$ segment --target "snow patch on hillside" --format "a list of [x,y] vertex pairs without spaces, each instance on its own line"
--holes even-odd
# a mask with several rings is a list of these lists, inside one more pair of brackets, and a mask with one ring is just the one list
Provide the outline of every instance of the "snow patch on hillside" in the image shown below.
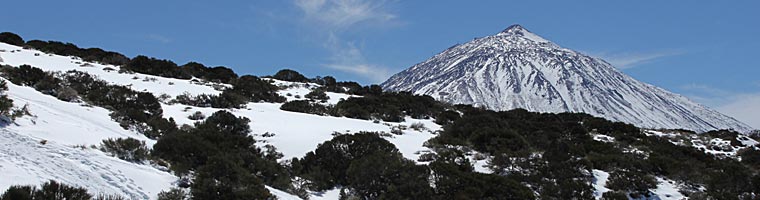
[[8,82],[8,96],[13,100],[16,107],[21,107],[26,106],[29,111],[33,116],[26,116],[16,120],[16,126],[8,126],[4,128],[10,131],[36,138],[54,141],[66,145],[83,145],[87,146],[91,145],[100,144],[102,140],[110,138],[125,138],[129,137],[145,141],[148,146],[152,146],[155,142],[142,135],[131,131],[125,130],[116,122],[111,119],[109,115],[110,111],[100,107],[87,106],[80,103],[73,103],[61,101],[51,96],[43,94],[30,87],[23,87]]
[[678,186],[675,181],[659,177],[657,177],[657,183],[658,181],[657,188],[650,191],[656,195],[656,196],[650,199],[663,200],[679,200],[686,199],[686,198],[683,194],[679,192],[679,190]]
[[[118,66],[86,62],[77,57],[61,56],[30,49],[25,49],[4,43],[0,43],[0,50],[6,50],[5,52],[0,51],[0,55],[5,59],[0,63],[17,67],[25,64],[48,71],[54,71],[65,72],[71,70],[75,70],[89,73],[107,81],[112,84],[119,85],[128,86],[137,91],[144,91],[153,93],[156,96],[163,94],[174,96],[180,95],[187,92],[193,95],[204,94],[218,94],[222,91],[214,89],[213,84],[196,81],[175,79],[143,74],[139,74],[119,73],[120,67]],[[218,87],[228,87],[228,85],[218,84]]]
[[167,189],[178,179],[171,174],[149,166],[127,162],[107,155],[99,150],[87,148],[80,148],[50,140],[43,145],[40,138],[36,138],[5,129],[0,129],[0,173],[3,177],[0,181],[0,188],[7,188],[12,185],[26,184],[31,185],[38,185],[49,180],[54,180],[71,185],[76,185],[87,188],[91,193],[118,194],[135,199],[152,199],[162,190]]
[[601,199],[602,195],[606,192],[611,190],[605,186],[609,178],[609,173],[601,170],[594,169],[593,171],[592,169],[593,180],[592,185],[594,188],[594,195],[596,199]]
[[[652,195],[648,198],[643,197],[639,199],[646,200],[678,200],[685,199],[685,196],[679,192],[679,187],[675,181],[666,178],[660,177],[656,177],[657,185],[656,189],[651,189],[650,191]],[[610,173],[597,169],[593,169],[592,172],[593,177],[592,186],[594,189],[594,197],[597,199],[601,199],[603,194],[611,190],[605,186],[609,180]]]

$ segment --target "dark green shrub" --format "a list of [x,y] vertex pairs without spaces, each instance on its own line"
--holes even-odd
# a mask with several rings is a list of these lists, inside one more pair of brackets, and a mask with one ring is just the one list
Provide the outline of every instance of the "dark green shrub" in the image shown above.
[[188,199],[188,194],[184,191],[178,188],[171,188],[171,189],[167,191],[163,191],[159,192],[158,196],[158,200],[184,200]]
[[36,190],[36,188],[32,186],[27,186],[13,185],[8,188],[1,196],[0,194],[0,200],[30,200],[34,199],[34,194]]
[[404,116],[408,115],[413,118],[420,119],[426,119],[434,116],[443,111],[443,104],[434,100],[433,97],[416,95],[406,92],[383,93],[380,95],[372,95],[358,98],[352,97],[345,100],[341,101],[336,104],[334,113],[339,116],[343,116],[351,118],[364,119],[376,119],[393,122],[400,122],[404,120]]
[[231,82],[232,88],[224,91],[227,92],[232,92],[246,98],[251,102],[257,102],[261,101],[268,102],[284,102],[286,99],[275,92],[280,89],[273,85],[268,81],[263,80],[255,76],[245,75]]
[[128,199],[124,197],[119,195],[105,194],[99,194],[93,198],[91,199],[94,200],[126,200]]
[[280,108],[282,110],[294,112],[297,112],[313,114],[324,115],[328,113],[330,108],[327,107],[318,103],[311,102],[307,100],[297,100],[295,101],[290,101],[283,104]]
[[260,199],[262,200],[271,198],[272,196],[264,186],[262,181],[247,170],[242,168],[238,160],[221,155],[212,157],[206,165],[202,166],[197,170],[197,174],[191,186],[191,192],[194,199]]
[[623,192],[609,191],[602,194],[602,200],[627,200],[629,199],[626,193]]
[[184,93],[175,97],[175,99],[171,100],[170,103],[177,103],[185,105],[200,107],[210,107],[214,104],[214,100],[218,98],[217,96],[212,95],[202,94],[195,96],[192,95],[188,93]]
[[26,46],[45,52],[65,56],[74,56],[79,57],[88,62],[98,62],[106,64],[118,65],[123,65],[129,62],[129,58],[119,53],[103,50],[99,48],[90,48],[84,49],[70,43],[66,43],[55,41],[48,41],[33,40],[26,42]]
[[220,66],[210,68],[200,63],[194,62],[188,62],[187,64],[180,66],[181,70],[197,78],[203,79],[208,81],[224,83],[228,83],[239,76],[230,69],[226,67]]
[[83,200],[87,200],[92,198],[92,195],[87,193],[86,189],[81,187],[69,186],[52,180],[42,184],[39,190],[36,190],[34,194],[34,199],[60,199]]
[[141,162],[145,161],[148,157],[148,149],[144,142],[136,139],[130,138],[119,138],[115,139],[107,139],[103,140],[100,148],[102,151],[107,152],[112,154],[120,159],[132,162]]
[[1,33],[0,34],[0,42],[1,42],[17,46],[23,46],[25,43],[23,39],[19,36],[13,33],[9,32],[3,32]]
[[[280,189],[287,190],[290,186],[290,173],[275,160],[269,159],[255,144],[255,140],[250,135],[249,119],[238,117],[226,111],[218,111],[210,116],[204,121],[195,124],[195,128],[184,131],[178,131],[162,136],[153,147],[152,155],[156,158],[160,158],[170,163],[170,168],[179,175],[183,175],[195,170],[196,178],[200,176],[202,166],[209,166],[209,173],[213,172],[209,164],[212,158],[225,157],[224,161],[219,159],[217,164],[229,165],[234,163],[237,167],[228,166],[234,170],[230,173],[244,173],[235,171],[240,168],[247,173],[256,173],[256,177],[268,185]],[[219,175],[209,174],[212,178]]]
[[0,115],[7,116],[9,116],[13,107],[13,100],[7,97],[8,96],[4,93],[8,90],[7,83],[5,80],[0,80]]
[[284,69],[279,71],[274,75],[273,74],[272,78],[284,81],[297,82],[306,82],[310,80],[303,75],[296,71],[289,69]]
[[118,195],[107,195],[101,194],[95,197],[87,192],[87,191],[84,187],[71,186],[51,180],[50,181],[43,183],[39,189],[33,186],[20,186],[18,185],[10,186],[4,193],[0,194],[0,200],[57,200],[61,199],[72,200],[122,200],[127,199]]
[[26,86],[33,86],[49,75],[41,69],[27,65],[20,65],[19,67],[5,66],[2,67],[3,76],[11,82],[17,85]]
[[319,88],[313,90],[304,96],[306,98],[312,99],[315,100],[320,100],[325,101],[329,99],[329,98],[323,89]]
[[164,77],[176,78],[181,79],[191,79],[192,75],[182,70],[173,62],[169,60],[162,60],[145,56],[140,55],[133,58],[122,68],[139,73],[154,75]]
[[400,154],[393,144],[379,137],[377,133],[364,132],[352,135],[341,135],[334,138],[319,145],[315,151],[307,153],[305,157],[299,161],[299,165],[303,167],[300,173],[305,177],[313,181],[311,188],[315,190],[324,190],[329,189],[337,185],[347,185],[349,182],[346,173],[352,162],[362,159],[366,156],[373,154],[382,154],[387,155],[400,156]]
[[653,176],[633,171],[616,171],[611,173],[609,179],[606,186],[612,190],[623,192],[630,192],[631,197],[636,198],[643,197],[650,197],[650,189],[654,189],[657,185],[657,181]]

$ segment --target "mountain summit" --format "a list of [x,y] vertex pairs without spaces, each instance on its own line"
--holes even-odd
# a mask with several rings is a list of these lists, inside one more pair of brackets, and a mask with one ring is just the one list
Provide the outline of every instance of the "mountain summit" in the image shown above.
[[581,112],[613,120],[629,123],[648,128],[681,128],[699,131],[718,129],[732,129],[745,132],[751,129],[748,125],[692,101],[682,96],[636,80],[620,72],[604,60],[588,56],[576,51],[564,48],[531,32],[519,25],[513,25],[501,32],[452,47],[391,77],[381,85],[385,90],[404,91],[433,96],[437,99],[452,103],[473,104],[495,110],[506,110],[521,108],[537,112]]

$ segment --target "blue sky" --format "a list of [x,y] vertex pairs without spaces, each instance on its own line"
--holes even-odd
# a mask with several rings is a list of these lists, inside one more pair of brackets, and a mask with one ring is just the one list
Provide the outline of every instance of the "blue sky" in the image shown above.
[[367,84],[376,83],[453,45],[498,32],[512,24],[520,24],[535,33],[560,45],[606,59],[634,78],[682,94],[760,128],[760,64],[759,53],[760,18],[758,1],[705,2],[645,1],[584,1],[580,3],[568,1],[523,1],[517,2],[490,0],[472,1],[311,0],[253,1],[122,1],[14,1],[4,2],[0,31],[12,31],[27,39],[55,40],[71,42],[83,47],[98,47],[123,53],[128,56],[143,55],[174,60],[179,64],[196,61],[212,66],[222,65],[230,67],[242,74],[269,75],[283,68],[295,69],[309,76],[332,75],[341,80],[352,80]]

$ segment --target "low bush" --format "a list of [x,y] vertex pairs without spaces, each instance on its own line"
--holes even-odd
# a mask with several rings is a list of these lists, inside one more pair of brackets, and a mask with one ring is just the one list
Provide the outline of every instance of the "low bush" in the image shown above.
[[139,140],[131,138],[118,138],[116,139],[107,139],[103,140],[100,149],[105,152],[112,154],[120,159],[132,162],[141,162],[145,161],[148,157],[149,151],[144,141]]
[[23,38],[16,34],[9,32],[3,32],[1,33],[0,34],[0,42],[18,46],[22,46],[26,43],[25,42],[23,39]]
[[325,115],[329,112],[330,108],[326,106],[306,100],[296,100],[294,101],[290,101],[283,104],[280,108],[282,110],[294,112],[308,113],[310,114]]
[[89,193],[85,188],[76,186],[71,186],[51,180],[50,181],[43,183],[40,188],[33,186],[28,186],[14,185],[9,187],[4,193],[0,194],[0,200],[57,200],[61,199],[74,200],[121,200],[126,198],[116,195],[103,195],[103,194],[95,196]]

